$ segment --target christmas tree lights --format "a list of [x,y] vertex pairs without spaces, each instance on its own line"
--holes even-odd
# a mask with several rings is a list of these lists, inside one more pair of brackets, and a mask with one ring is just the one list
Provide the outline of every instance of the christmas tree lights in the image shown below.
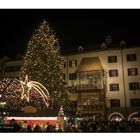
[[24,58],[24,64],[21,70],[20,76],[20,80],[24,80],[26,75],[28,75],[29,79],[32,81],[36,81],[42,84],[49,92],[51,101],[54,105],[58,106],[62,105],[65,109],[68,107],[69,101],[67,97],[67,87],[63,78],[62,65],[62,60],[63,60],[60,54],[60,47],[56,35],[49,25],[46,21],[43,21],[39,27],[40,28],[36,29],[31,39],[28,44],[27,51]]

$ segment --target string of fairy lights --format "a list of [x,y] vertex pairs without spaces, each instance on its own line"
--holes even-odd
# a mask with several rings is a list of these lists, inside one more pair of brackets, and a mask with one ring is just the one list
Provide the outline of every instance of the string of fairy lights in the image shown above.
[[31,79],[32,81],[36,81],[42,84],[48,90],[50,94],[50,98],[54,101],[51,102],[56,102],[60,105],[64,104],[63,103],[68,101],[67,98],[66,92],[67,88],[65,80],[63,78],[63,74],[62,70],[65,59],[61,57],[60,52],[60,48],[59,44],[58,39],[55,32],[54,32],[46,21],[43,21],[39,27],[39,28],[36,29],[30,41],[29,41],[26,54],[24,58],[24,64],[21,70],[20,76],[22,81],[24,79],[27,74],[30,80]]
[[[11,110],[21,110],[21,108],[26,106],[27,104],[27,100],[25,99],[21,100],[21,94],[22,88],[20,82],[18,82],[16,78],[4,78],[0,85],[0,90],[3,95],[1,95],[5,97],[5,99],[7,108]],[[44,103],[42,98],[35,90],[31,90],[29,94],[30,101],[30,105],[32,105],[38,109],[40,109],[45,110],[47,107],[45,103]]]
[[[35,81],[39,83],[49,91],[50,101],[51,103],[64,106],[63,105],[64,103],[68,108],[68,104],[65,103],[69,102],[67,98],[67,86],[65,81],[63,78],[63,74],[62,69],[65,62],[65,60],[60,54],[60,48],[56,34],[54,32],[46,21],[43,21],[39,27],[35,30],[31,39],[28,43],[27,50],[24,59],[24,63],[21,69],[20,76],[20,81],[24,81],[25,80],[27,74],[30,81]],[[20,110],[20,109],[28,104],[28,102],[33,105],[38,109],[42,110],[48,108],[48,104],[47,100],[45,103],[45,98],[42,97],[43,92],[39,92],[43,89],[35,85],[35,83],[30,83],[34,88],[25,91],[24,90],[25,94],[21,91],[23,91],[23,87],[19,81],[14,78],[4,78],[1,84],[0,85],[0,89],[3,94],[5,94],[6,101],[8,108],[12,109],[13,110]],[[47,91],[43,96],[47,98]],[[21,95],[22,93],[22,97],[21,99]],[[26,83],[21,82],[24,84]]]

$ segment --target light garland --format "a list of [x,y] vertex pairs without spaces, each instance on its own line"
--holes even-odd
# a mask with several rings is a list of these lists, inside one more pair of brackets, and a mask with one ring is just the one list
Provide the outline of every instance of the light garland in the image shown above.
[[[40,90],[40,85],[36,83],[35,84],[35,80],[44,85],[43,86],[48,89],[52,101],[50,102],[52,106],[56,106],[63,105],[64,108],[68,107],[69,101],[67,97],[67,87],[65,82],[63,79],[63,72],[62,70],[66,59],[61,57],[60,52],[60,46],[55,32],[54,32],[46,21],[43,21],[40,26],[36,29],[32,36],[30,41],[28,43],[27,50],[24,59],[24,63],[21,69],[20,75],[20,79],[23,81],[25,78],[27,74],[29,78],[34,81],[34,82],[29,81],[28,86],[24,86],[26,81],[23,82],[22,89],[25,88],[26,91],[35,90],[37,92],[43,97],[43,101],[44,103],[47,98],[46,98],[41,90],[45,91],[42,87]],[[25,92],[25,94],[22,93],[21,99],[26,99],[29,103],[29,93],[31,92]],[[34,88],[30,88],[31,85]]]
[[[27,104],[27,102],[24,97],[24,100],[21,100],[21,94],[22,90],[20,82],[15,78],[4,78],[0,84],[0,86],[1,96],[5,98],[7,108],[11,110],[12,110],[16,111],[14,110],[20,111],[23,106],[24,108]],[[31,92],[29,96],[30,96],[30,105],[35,107],[36,108],[40,110],[46,110],[47,108],[46,104],[44,102],[42,97],[38,92],[33,90],[32,88],[31,91]],[[32,96],[32,92],[35,92],[35,96]]]

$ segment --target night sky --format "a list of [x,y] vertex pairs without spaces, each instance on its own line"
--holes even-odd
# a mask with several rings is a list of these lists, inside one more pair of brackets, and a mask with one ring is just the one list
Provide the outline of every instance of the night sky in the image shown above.
[[17,53],[24,54],[27,48],[27,44],[31,37],[33,32],[39,25],[44,19],[48,21],[57,34],[58,36],[62,51],[66,51],[77,48],[80,45],[85,46],[89,44],[101,44],[104,40],[106,35],[111,35],[112,37],[113,43],[120,42],[121,40],[125,40],[127,44],[140,44],[140,10],[132,9],[133,10],[107,9],[67,9],[1,9],[0,12],[0,57],[6,55],[10,57],[15,57]]

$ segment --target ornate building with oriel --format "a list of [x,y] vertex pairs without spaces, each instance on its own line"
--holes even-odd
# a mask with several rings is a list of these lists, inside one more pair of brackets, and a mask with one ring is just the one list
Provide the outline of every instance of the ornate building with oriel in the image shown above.
[[[73,110],[77,115],[82,116],[103,116],[110,120],[117,119],[123,119],[123,118],[127,119],[136,118],[139,116],[140,108],[140,45],[132,45],[130,46],[125,43],[125,41],[122,41],[118,44],[113,44],[110,36],[107,36],[105,42],[99,45],[79,46],[76,50],[68,51],[62,54],[65,58],[65,62],[63,66],[63,73],[64,73],[63,77],[67,84],[68,84],[69,90],[67,94],[72,103]],[[1,77],[14,77],[18,78],[19,71],[24,61],[20,59],[15,61],[13,60],[9,60],[6,58],[0,61],[1,69],[0,67],[1,73]]]

